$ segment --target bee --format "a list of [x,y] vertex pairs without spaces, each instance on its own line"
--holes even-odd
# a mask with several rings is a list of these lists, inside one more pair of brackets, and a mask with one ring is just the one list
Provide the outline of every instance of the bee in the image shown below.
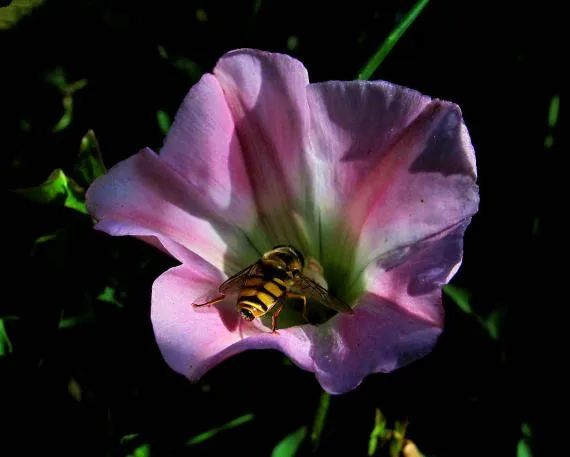
[[264,254],[258,261],[235,274],[220,285],[214,298],[199,298],[192,305],[197,307],[215,304],[224,299],[229,293],[238,293],[236,308],[243,319],[249,321],[263,316],[273,309],[272,320],[272,332],[276,332],[278,317],[287,299],[301,299],[303,304],[303,316],[307,321],[307,297],[311,298],[325,306],[336,311],[353,314],[350,306],[332,295],[324,288],[311,279],[302,274],[305,264],[304,256],[296,249],[290,246],[277,246]]

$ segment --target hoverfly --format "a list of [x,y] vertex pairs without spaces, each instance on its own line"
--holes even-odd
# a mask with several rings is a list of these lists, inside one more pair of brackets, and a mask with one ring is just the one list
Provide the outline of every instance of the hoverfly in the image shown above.
[[220,285],[215,298],[198,298],[192,305],[197,307],[214,304],[224,299],[227,294],[238,293],[237,308],[242,318],[247,321],[251,321],[264,315],[274,308],[272,319],[272,332],[276,331],[278,318],[286,299],[300,299],[303,303],[303,317],[307,320],[307,296],[327,307],[340,312],[349,313],[353,312],[350,306],[332,295],[324,288],[311,279],[302,274],[305,263],[303,255],[297,250],[290,246],[277,246],[265,253],[258,261],[235,274]]

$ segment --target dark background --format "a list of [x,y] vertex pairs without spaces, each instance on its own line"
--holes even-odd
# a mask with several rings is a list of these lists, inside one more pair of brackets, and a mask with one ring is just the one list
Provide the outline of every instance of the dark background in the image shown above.
[[[411,1],[327,2],[275,1],[206,2],[48,1],[9,30],[0,31],[0,152],[4,189],[4,270],[0,308],[14,351],[0,358],[1,455],[29,455],[33,451],[58,455],[128,456],[141,443],[149,443],[151,456],[207,455],[229,451],[249,455],[269,455],[274,445],[287,434],[312,421],[321,391],[312,374],[300,371],[275,351],[248,352],[226,361],[194,386],[167,368],[156,347],[149,319],[150,291],[153,280],[174,262],[134,239],[113,238],[91,230],[91,219],[71,210],[28,202],[8,189],[37,185],[59,166],[72,175],[81,137],[92,127],[99,139],[105,162],[109,166],[147,146],[159,149],[163,136],[157,122],[157,110],[173,115],[191,85],[226,51],[243,46],[286,52],[304,61],[313,81],[353,78],[411,5]],[[433,0],[377,71],[376,76],[460,104],[477,153],[481,207],[466,234],[464,265],[452,283],[469,291],[473,307],[482,320],[498,309],[505,315],[495,340],[473,316],[463,313],[449,297],[443,298],[447,313],[446,329],[433,354],[390,375],[372,375],[355,391],[333,398],[319,454],[365,455],[376,407],[392,421],[409,419],[408,436],[429,456],[515,456],[523,422],[533,431],[529,441],[536,457],[544,454],[554,420],[547,412],[558,404],[556,371],[560,361],[553,355],[566,286],[557,259],[562,241],[556,215],[561,213],[563,177],[560,125],[547,127],[550,98],[560,93],[562,51],[561,11],[546,1],[532,4]],[[62,114],[62,94],[45,77],[61,66],[69,82],[86,78],[87,86],[75,94],[72,123],[59,133],[51,130]],[[186,439],[251,411],[255,419],[199,445],[186,447]],[[96,299],[106,285],[116,288],[121,307]],[[195,62],[189,71],[180,68],[181,57]],[[36,238],[55,233],[55,239],[38,245]],[[61,329],[60,320],[78,318],[75,324]],[[297,47],[289,50],[290,36],[298,37]],[[547,134],[553,137],[552,147],[544,147]],[[168,60],[158,53],[159,44],[167,51]],[[129,434],[139,434],[129,442],[120,439]],[[257,394],[246,394],[253,384]]]

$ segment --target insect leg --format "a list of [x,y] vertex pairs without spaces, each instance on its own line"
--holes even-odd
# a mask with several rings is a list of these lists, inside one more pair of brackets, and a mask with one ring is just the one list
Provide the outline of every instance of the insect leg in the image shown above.
[[226,297],[224,296],[226,295],[222,294],[220,296],[210,300],[204,303],[197,304],[193,304],[193,306],[198,307],[200,307],[208,305],[212,305],[221,301]]
[[309,321],[307,314],[307,300],[305,295],[288,292],[287,294],[287,298],[297,299],[301,299],[303,303],[303,307],[302,316],[305,320],[306,322],[310,322]]
[[277,325],[277,319],[280,313],[283,308],[284,304],[284,302],[281,302],[278,306],[278,307],[272,316],[272,333],[277,333],[276,329]]

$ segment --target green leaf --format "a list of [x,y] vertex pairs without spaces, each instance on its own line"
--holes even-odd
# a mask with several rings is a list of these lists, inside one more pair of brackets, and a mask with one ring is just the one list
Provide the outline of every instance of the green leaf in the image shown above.
[[45,80],[50,84],[58,88],[60,92],[64,92],[67,83],[66,80],[66,76],[64,71],[62,67],[57,67],[52,70],[48,71],[45,75]]
[[8,354],[13,352],[13,347],[5,328],[4,319],[0,318],[0,358]]
[[455,286],[448,283],[443,289],[446,294],[453,300],[462,311],[468,314],[473,314],[472,308],[470,304],[470,299],[471,295],[469,291]]
[[189,77],[191,81],[197,81],[202,76],[203,72],[199,64],[192,60],[184,57],[177,57],[172,62],[173,66],[185,74]]
[[45,80],[49,83],[56,87],[64,95],[72,95],[76,92],[86,87],[87,83],[87,79],[81,79],[68,84],[67,77],[65,71],[62,67],[57,67],[50,71],[45,74]]
[[208,21],[208,17],[207,13],[204,9],[200,8],[198,8],[195,13],[196,18],[198,22],[200,22],[204,23]]
[[121,302],[116,299],[116,296],[115,289],[109,286],[107,286],[97,297],[97,299],[104,302],[113,304],[119,308],[124,308],[124,306]]
[[532,453],[531,448],[529,443],[532,439],[532,429],[528,423],[521,423],[521,433],[523,437],[519,441],[517,447],[517,457],[532,457]]
[[523,423],[521,426],[521,432],[524,438],[532,438],[532,430],[528,423]]
[[232,420],[227,423],[215,428],[214,428],[190,438],[186,442],[186,446],[192,446],[201,443],[210,439],[217,435],[221,432],[240,426],[253,420],[255,416],[251,413],[249,413]]
[[476,313],[470,302],[471,296],[470,292],[464,289],[448,284],[443,289],[446,295],[450,297],[463,312],[474,317],[485,329],[491,338],[498,340],[506,319],[507,309],[504,305],[496,308],[487,316],[483,317]]
[[175,68],[179,70],[185,74],[189,77],[191,81],[197,81],[202,76],[203,72],[199,64],[196,62],[188,58],[179,56],[173,57],[168,53],[164,46],[159,45],[157,48],[159,53],[160,57],[167,61]]
[[63,329],[73,328],[82,325],[88,324],[94,322],[94,317],[93,313],[90,312],[82,314],[66,318],[63,317],[63,312],[58,325],[58,329],[62,330]]
[[313,427],[311,433],[311,442],[314,450],[319,446],[321,435],[324,429],[325,422],[327,415],[330,403],[330,394],[324,391],[323,391],[321,395],[318,408],[314,418]]
[[56,169],[50,175],[45,182],[38,186],[20,189],[16,189],[15,192],[32,201],[43,204],[55,204],[64,206],[75,210],[84,214],[88,214],[85,204],[84,191],[75,181],[65,175],[61,169]]
[[287,49],[290,51],[294,51],[298,48],[299,44],[299,37],[296,35],[291,35],[287,40]]
[[168,54],[166,50],[163,45],[158,45],[157,48],[159,54],[161,58],[165,59],[163,60],[168,60]]
[[64,110],[63,114],[56,124],[52,129],[53,132],[58,132],[63,130],[67,128],[70,124],[72,120],[73,114],[73,98],[71,95],[67,95],[62,98],[62,103]]
[[369,441],[368,452],[368,456],[373,456],[376,452],[378,445],[379,440],[383,440],[387,437],[388,431],[386,427],[387,423],[385,418],[380,409],[376,408],[375,412],[375,416],[374,427],[370,435]]
[[258,14],[261,8],[262,4],[262,0],[255,0],[254,4],[253,13],[254,16]]
[[77,81],[70,83],[65,87],[64,91],[69,94],[71,95],[87,86],[87,81],[86,79],[82,79]]
[[122,445],[127,444],[138,438],[140,435],[137,433],[133,433],[131,434],[127,434],[120,438],[120,444]]
[[83,395],[83,391],[80,384],[79,383],[74,377],[71,377],[68,382],[67,388],[70,395],[75,401],[80,402],[81,402]]
[[44,3],[44,0],[13,0],[8,6],[0,7],[0,30],[4,30],[9,29],[19,22],[23,17],[31,13],[33,9],[37,8]]
[[166,112],[162,110],[158,110],[156,114],[159,127],[162,133],[165,135],[167,134],[169,130],[171,125],[171,121],[170,116]]
[[288,435],[276,445],[271,454],[271,457],[294,457],[306,436],[307,434],[307,427],[304,426],[298,429],[294,432]]
[[51,265],[55,268],[64,268],[64,261],[62,254],[66,249],[66,242],[67,234],[65,229],[61,228],[55,232],[43,235],[38,237],[34,240],[30,250],[30,256],[46,256],[43,258],[50,259]]
[[554,95],[551,99],[549,107],[548,122],[548,126],[553,129],[558,123],[560,103],[560,99],[559,95]]
[[29,120],[25,119],[21,119],[19,122],[19,126],[21,131],[24,132],[29,132],[31,129],[31,124]]
[[550,149],[554,144],[554,136],[551,129],[554,129],[558,123],[559,119],[560,99],[559,95],[553,95],[550,101],[547,121],[549,130],[545,136],[544,145],[545,149]]
[[493,339],[498,339],[503,328],[506,318],[507,309],[503,306],[492,311],[483,322],[485,327],[490,335]]
[[126,457],[150,457],[151,454],[150,449],[150,445],[147,443],[143,443],[135,448],[132,454],[130,454]]
[[525,439],[520,439],[517,446],[517,457],[532,457],[533,454],[529,445],[526,441]]
[[546,149],[550,149],[553,146],[554,142],[554,138],[552,134],[547,134],[545,138],[544,144],[544,148]]
[[35,246],[43,244],[47,242],[52,241],[57,239],[59,235],[59,232],[56,232],[48,234],[37,237],[34,241]]
[[84,184],[89,185],[98,177],[106,173],[106,168],[103,162],[101,153],[97,139],[93,130],[89,130],[83,137],[80,144],[80,149],[76,165],[77,174],[83,182]]
[[53,128],[52,132],[58,132],[63,130],[69,126],[72,120],[73,114],[73,97],[76,92],[87,86],[87,80],[83,79],[70,83],[67,82],[65,71],[60,67],[58,67],[46,74],[46,80],[51,84],[58,88],[63,97],[62,102],[64,113]]
[[390,457],[399,457],[402,450],[403,449],[407,426],[407,422],[401,422],[397,421],[394,428],[391,439],[389,447]]
[[418,0],[411,9],[397,26],[378,49],[376,52],[361,70],[358,76],[358,79],[363,80],[369,80],[392,49],[419,15],[423,10],[429,1],[430,0]]

